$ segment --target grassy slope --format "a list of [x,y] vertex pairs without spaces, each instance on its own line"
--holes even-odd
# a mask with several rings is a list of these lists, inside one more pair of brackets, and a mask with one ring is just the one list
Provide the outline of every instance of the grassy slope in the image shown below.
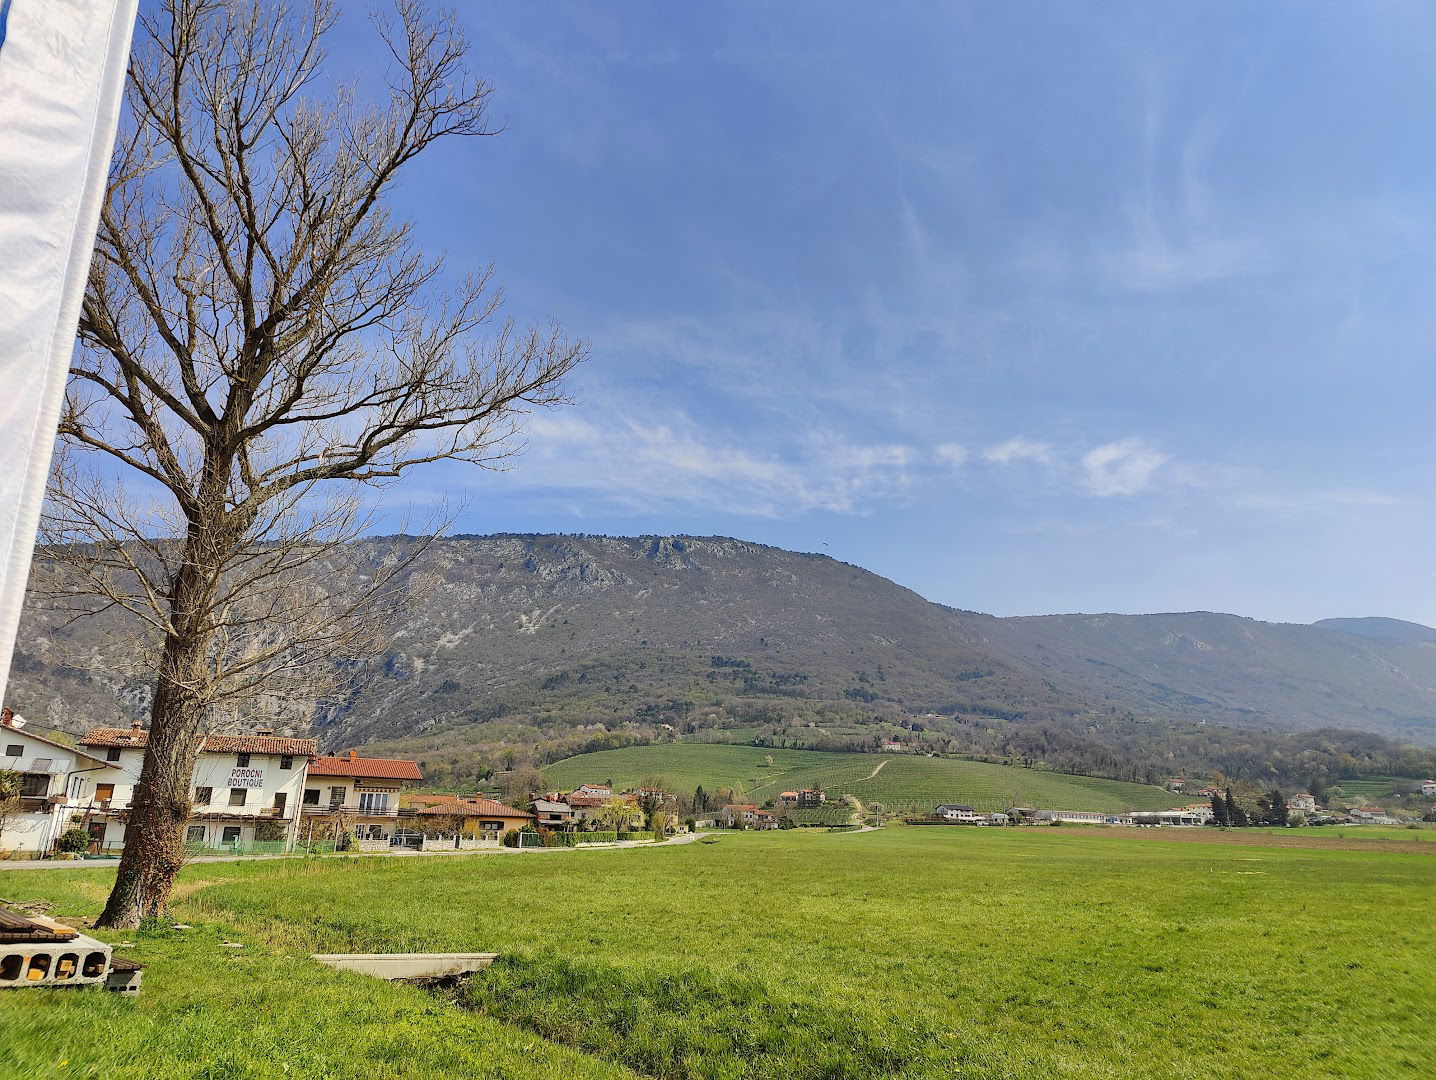
[[[682,848],[443,859],[384,859],[191,866],[184,881],[212,886],[194,896],[185,917],[216,922],[177,939],[136,937],[131,954],[151,961],[144,996],[131,1002],[94,994],[0,993],[9,1075],[49,1075],[64,1058],[66,1076],[611,1076],[603,1059],[626,1060],[653,1076],[829,1076],[1105,1077],[1386,1076],[1414,1073],[1436,1050],[1429,1017],[1436,999],[1436,858],[1319,849],[1262,849],[1069,835],[1060,830],[893,830],[872,834],[749,834]],[[325,971],[302,959],[309,950],[413,950],[495,949],[508,957],[477,985],[484,1016],[437,1004],[420,991]],[[56,896],[61,913],[96,910],[105,875],[99,871],[0,872],[0,896]],[[531,1033],[534,1029],[592,1052],[583,1056]],[[249,948],[224,951],[217,941],[238,933]]]
[[942,802],[964,802],[981,809],[1001,810],[1015,804],[1055,809],[1084,810],[1159,809],[1192,801],[1155,787],[962,760],[901,755],[850,754],[713,744],[671,743],[586,754],[556,762],[543,770],[554,787],[565,788],[607,779],[628,787],[648,777],[660,778],[673,789],[689,793],[700,783],[710,792],[721,786],[743,792],[744,797],[761,802],[788,788],[823,787],[832,798],[846,793],[899,810],[924,810]]

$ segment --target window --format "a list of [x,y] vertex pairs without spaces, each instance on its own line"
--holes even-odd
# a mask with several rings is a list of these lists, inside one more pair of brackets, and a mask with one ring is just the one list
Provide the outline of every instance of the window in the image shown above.
[[121,747],[109,747],[106,752],[106,762],[118,762],[121,758]]
[[238,753],[237,755],[236,767],[242,768],[246,768],[250,766],[251,755],[248,753]]
[[6,748],[5,757],[19,757],[23,756],[24,748],[22,744],[9,744]]
[[23,798],[43,798],[48,792],[50,779],[49,775],[41,773],[27,773],[22,775],[19,794]]
[[243,788],[231,788],[229,792],[229,805],[232,807],[240,807],[246,805],[247,789]]
[[195,825],[186,827],[185,839],[185,843],[189,845],[202,845],[205,840],[205,835],[206,831],[204,826]]
[[100,783],[96,785],[94,798],[98,801],[108,801],[114,798],[114,783]]
[[319,789],[305,789],[302,801],[304,806],[319,806],[320,798],[321,793]]
[[344,804],[346,795],[346,788],[342,786],[334,786],[329,788],[329,804],[331,808],[339,807]]
[[209,786],[201,786],[195,788],[194,798],[193,802],[197,805],[209,806],[212,802],[213,794],[213,788]]
[[503,831],[503,821],[482,821],[480,825],[481,830],[491,832],[499,832]]
[[[221,843],[227,845],[236,844],[239,840],[241,831],[239,826],[224,826],[222,832]],[[244,789],[235,789],[242,791]]]
[[282,816],[287,802],[287,796],[285,792],[276,792],[274,796],[274,801],[273,805],[277,815]]
[[291,770],[293,766],[293,755],[283,755],[280,757],[279,768],[282,770]]
[[376,813],[383,813],[387,811],[388,793],[361,792],[359,798],[359,808],[361,812]]

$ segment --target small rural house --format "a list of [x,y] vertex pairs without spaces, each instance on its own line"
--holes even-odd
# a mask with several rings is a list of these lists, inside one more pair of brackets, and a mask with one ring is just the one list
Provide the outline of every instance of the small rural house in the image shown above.
[[338,837],[348,832],[356,842],[359,850],[385,850],[391,846],[421,846],[423,833],[414,827],[398,827],[400,795],[405,783],[423,780],[417,762],[401,759],[363,758],[352,750],[346,755],[316,757],[309,766],[302,801],[302,827],[306,839],[329,835]]
[[[238,735],[206,735],[195,768],[191,793],[192,809],[182,836],[187,847],[231,847],[259,842],[292,842],[296,834],[298,804],[304,788],[306,767],[316,754],[316,740],[261,733]],[[137,721],[128,728],[94,728],[77,741],[87,754],[103,760],[103,768],[91,772],[84,800],[75,808],[76,822],[90,834],[94,850],[117,850],[122,844],[149,734]]]
[[535,817],[535,823],[540,827],[550,829],[566,829],[571,827],[575,820],[575,811],[568,803],[556,797],[557,793],[550,793],[550,796],[532,798],[528,807]]
[[1382,808],[1373,806],[1352,808],[1348,813],[1352,824],[1400,824],[1399,819],[1389,815]]
[[610,797],[614,794],[611,780],[601,784],[583,784],[570,793],[572,796],[599,798],[605,798]]
[[803,789],[796,791],[784,791],[778,797],[778,803],[780,807],[801,809],[816,808],[822,806],[826,801],[825,793],[820,789]]
[[24,731],[25,721],[7,707],[0,711],[0,770],[17,773],[19,777],[19,795],[9,812],[0,811],[0,852],[48,852],[58,837],[70,826],[75,807],[84,797],[89,774],[106,766],[103,761],[86,753],[39,735]]
[[885,751],[903,751],[903,745],[899,739],[893,738],[885,738],[882,742],[881,749]]
[[1291,797],[1287,803],[1289,810],[1309,813],[1317,810],[1316,798],[1309,792],[1301,792]]
[[452,846],[458,848],[500,842],[505,833],[517,831],[535,821],[535,814],[507,806],[500,802],[476,795],[471,797],[451,796],[424,798],[415,811],[425,850],[443,846],[444,841],[453,841]]
[[732,828],[752,827],[757,824],[759,808],[756,804],[727,804],[720,810],[720,817],[725,827]]
[[964,804],[939,804],[935,809],[935,816],[945,821],[954,823],[973,824],[987,821],[988,815],[977,812],[972,806]]
[[1436,796],[1436,780],[1425,780],[1421,786],[1421,794],[1424,796]]

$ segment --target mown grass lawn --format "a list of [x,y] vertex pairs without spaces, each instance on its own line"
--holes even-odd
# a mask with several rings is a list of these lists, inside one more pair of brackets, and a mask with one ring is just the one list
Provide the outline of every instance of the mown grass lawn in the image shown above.
[[[1066,834],[1061,829],[897,829],[865,834],[728,834],[716,845],[443,859],[369,859],[198,865],[185,870],[185,917],[201,928],[171,937],[137,938],[129,954],[152,960],[144,995],[131,1002],[84,993],[0,993],[0,1024],[16,1076],[593,1076],[630,1067],[648,1076],[791,1077],[1387,1077],[1419,1073],[1436,1052],[1436,857],[1422,854],[1253,847]],[[322,970],[304,958],[311,950],[497,950],[506,958],[451,999]],[[56,898],[61,913],[95,911],[104,885],[96,870],[0,873],[0,896]],[[223,950],[227,935],[248,943],[245,950]]]

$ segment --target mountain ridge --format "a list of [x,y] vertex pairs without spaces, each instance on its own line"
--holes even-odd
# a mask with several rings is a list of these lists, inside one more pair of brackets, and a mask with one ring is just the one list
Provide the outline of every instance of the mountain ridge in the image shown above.
[[[687,725],[762,728],[796,724],[855,733],[863,723],[906,724],[919,717],[957,737],[1014,724],[1078,727],[1101,732],[1123,722],[1297,732],[1344,727],[1426,744],[1436,743],[1436,648],[1325,625],[1273,623],[1225,613],[1079,614],[1000,617],[930,602],[914,591],[840,559],[724,537],[498,533],[435,540],[411,571],[431,581],[430,601],[396,624],[389,649],[347,699],[314,708],[314,730],[327,748],[422,739],[447,747],[544,745],[576,751],[623,728],[641,737]],[[148,698],[143,680],[121,674],[103,616],[67,629],[35,601],[27,607],[10,698],[44,724],[71,731],[141,715]],[[357,561],[382,558],[384,537],[358,543]]]

